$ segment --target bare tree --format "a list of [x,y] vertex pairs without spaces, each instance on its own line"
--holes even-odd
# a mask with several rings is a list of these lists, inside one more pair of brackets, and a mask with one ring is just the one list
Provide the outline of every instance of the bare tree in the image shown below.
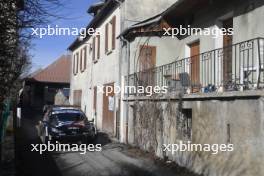
[[[57,12],[62,8],[62,4],[60,0],[1,0],[0,3],[0,70],[0,136],[3,127],[2,114],[3,106],[3,102],[10,94],[14,88],[17,88],[16,83],[22,73],[29,68],[30,63],[30,59],[29,50],[31,46],[31,40],[32,38],[30,28],[38,27],[47,23],[52,18],[50,17],[58,18]],[[0,159],[1,157],[1,135],[0,137]]]

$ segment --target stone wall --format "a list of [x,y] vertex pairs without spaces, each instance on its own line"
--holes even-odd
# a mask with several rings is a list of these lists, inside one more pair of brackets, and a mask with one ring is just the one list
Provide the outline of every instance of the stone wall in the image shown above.
[[[263,96],[243,96],[232,94],[229,96],[219,96],[213,97],[207,96],[205,97],[201,96],[191,97],[185,96],[181,99],[158,99],[142,99],[139,101],[130,101],[129,118],[129,133],[128,140],[130,144],[137,146],[144,150],[155,153],[158,157],[174,161],[181,165],[189,168],[198,173],[203,173],[204,175],[217,176],[253,176],[264,175],[264,171],[262,165],[264,161],[264,154],[263,150],[264,144],[264,100]],[[235,149],[231,152],[220,152],[215,155],[210,152],[180,152],[172,153],[163,151],[163,144],[174,144],[179,142],[179,140],[186,140],[180,133],[179,128],[181,121],[181,112],[187,109],[191,109],[192,113],[192,135],[191,140],[193,144],[225,144],[232,143]]]

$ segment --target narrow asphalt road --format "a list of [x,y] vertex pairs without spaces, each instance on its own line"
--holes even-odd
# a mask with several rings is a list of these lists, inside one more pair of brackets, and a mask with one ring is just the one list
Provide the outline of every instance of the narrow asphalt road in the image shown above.
[[40,112],[33,109],[29,109],[23,112],[23,118],[21,122],[21,127],[16,129],[15,136],[15,155],[16,175],[19,176],[62,176],[51,154],[47,152],[41,155],[36,152],[31,152],[31,144],[40,144],[41,141],[37,134],[37,131],[35,127],[38,123],[38,122],[41,117]]
[[80,152],[46,152],[41,155],[37,152],[31,152],[31,144],[41,144],[41,141],[37,134],[36,126],[41,116],[37,111],[31,110],[24,113],[24,116],[22,122],[22,127],[17,131],[16,150],[16,157],[17,175],[20,176],[76,176],[165,176],[198,176],[189,172],[189,171],[174,164],[167,164],[154,158],[151,154],[144,153],[138,149],[122,144],[113,142],[110,141],[106,134],[100,133],[99,134],[94,144],[102,144],[102,151],[98,152],[88,152],[85,154],[80,154]]

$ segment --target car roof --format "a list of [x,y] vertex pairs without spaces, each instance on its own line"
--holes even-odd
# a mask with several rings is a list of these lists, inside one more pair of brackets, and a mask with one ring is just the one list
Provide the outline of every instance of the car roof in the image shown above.
[[72,110],[66,109],[64,110],[60,110],[52,111],[51,114],[62,114],[66,113],[75,114],[82,114],[84,113],[80,110]]
[[68,106],[53,106],[50,111],[52,115],[53,114],[69,113],[79,113],[77,114],[83,113],[82,110],[76,107]]
[[78,108],[74,107],[68,107],[60,106],[56,106],[52,108],[52,111],[58,111],[65,110],[69,110],[82,111]]

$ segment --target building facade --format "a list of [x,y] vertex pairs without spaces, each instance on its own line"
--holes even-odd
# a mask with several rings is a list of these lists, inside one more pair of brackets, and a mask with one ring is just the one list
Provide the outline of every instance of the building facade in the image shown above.
[[[264,10],[263,1],[242,1],[238,0],[226,1],[211,1],[207,0],[195,1],[184,0],[177,2],[165,11],[154,17],[135,24],[120,34],[128,41],[123,44],[127,51],[126,57],[128,62],[123,63],[124,86],[168,86],[168,94],[154,94],[150,97],[143,93],[132,93],[123,95],[123,124],[127,124],[125,140],[130,144],[137,146],[146,151],[155,153],[159,157],[173,161],[198,173],[206,175],[226,175],[230,176],[245,175],[263,175],[263,142],[264,134],[263,122],[264,52],[264,38],[263,26],[259,23],[264,16]],[[172,152],[164,149],[164,145],[169,145],[179,144],[179,141],[188,142],[195,144],[233,144],[234,148],[233,152],[220,152],[215,155],[211,152],[183,151]],[[169,29],[182,28],[201,28],[203,32],[207,30],[219,33],[220,30],[232,28],[234,32],[230,35],[219,35],[203,33],[184,35],[178,35],[165,34]]]
[[[181,166],[187,167],[196,172],[208,175],[263,175],[264,171],[261,166],[263,162],[263,124],[264,48],[264,39],[263,24],[259,23],[264,16],[263,0],[250,1],[234,0],[229,1],[211,0],[204,0],[154,1],[113,1],[109,0],[92,6],[87,11],[95,16],[86,28],[97,28],[99,32],[80,40],[76,40],[69,48],[72,53],[72,65],[70,103],[81,107],[90,119],[94,118],[98,129],[109,133],[116,137],[122,142],[137,146],[144,150],[155,153],[159,157],[177,162]],[[216,155],[209,152],[180,152],[172,153],[164,150],[163,145],[175,144],[181,141],[189,142],[196,144],[234,144],[234,152],[221,152]],[[165,94],[155,94],[148,96],[143,93],[125,92],[125,86],[142,87],[167,86],[169,91]],[[171,31],[181,28],[191,29],[200,29],[195,32],[182,35]],[[121,92],[115,92],[113,87],[121,87]],[[223,35],[222,30],[231,32]]]
[[70,87],[70,83],[71,61],[71,57],[68,55],[63,55],[54,62],[45,68],[37,71],[28,76],[24,79],[23,91],[22,96],[23,106],[35,107],[38,108],[42,109],[44,105],[54,105],[55,101],[55,96],[59,90],[61,90],[68,91]]
[[[95,33],[81,40],[76,39],[69,48],[72,53],[72,65],[71,84],[70,103],[76,105],[80,106],[89,118],[94,118],[96,123],[97,128],[119,138],[120,136],[120,115],[121,93],[115,93],[113,90],[106,94],[103,87],[113,88],[121,85],[121,64],[123,61],[123,53],[121,40],[117,38],[120,34],[122,30],[142,19],[145,17],[149,17],[164,10],[172,4],[175,0],[157,1],[156,2],[155,6],[151,0],[137,2],[130,0],[122,1],[108,0],[92,5],[88,10],[88,12],[93,15],[93,18],[86,28],[89,29],[98,29]],[[139,9],[144,6],[145,10]],[[161,5],[158,9],[158,5]]]

